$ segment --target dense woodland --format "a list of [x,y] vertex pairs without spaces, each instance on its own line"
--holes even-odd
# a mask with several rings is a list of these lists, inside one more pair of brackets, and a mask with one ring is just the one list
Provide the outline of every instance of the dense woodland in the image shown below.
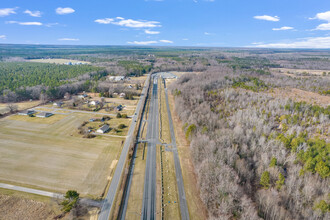
[[[185,122],[184,129],[187,137],[190,141],[190,147],[201,193],[201,197],[209,212],[209,219],[330,219],[330,145],[329,141],[330,105],[320,106],[309,104],[280,97],[274,97],[269,94],[273,88],[300,88],[311,91],[328,90],[330,83],[330,77],[293,78],[286,76],[279,76],[271,74],[267,69],[269,64],[263,59],[259,62],[242,63],[241,59],[235,63],[231,61],[214,63],[202,74],[187,74],[180,78],[171,88],[175,98],[176,111],[181,119]],[[256,71],[257,67],[264,71]]]

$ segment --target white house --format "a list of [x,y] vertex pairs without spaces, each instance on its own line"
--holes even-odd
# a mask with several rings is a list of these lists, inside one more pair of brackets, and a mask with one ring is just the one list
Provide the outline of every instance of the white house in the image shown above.
[[77,98],[83,99],[88,97],[88,95],[86,94],[82,94],[77,96],[79,97]]
[[96,100],[92,100],[94,101],[89,102],[89,104],[94,106],[99,105],[100,102]]
[[119,97],[122,98],[124,98],[126,94],[124,93],[120,93]]
[[115,82],[121,81],[125,79],[125,76],[110,76],[107,78],[111,81],[117,81]]

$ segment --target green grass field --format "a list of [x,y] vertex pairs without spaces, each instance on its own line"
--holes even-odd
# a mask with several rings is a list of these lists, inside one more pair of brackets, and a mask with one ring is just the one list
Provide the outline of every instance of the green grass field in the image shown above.
[[[118,158],[122,148],[121,143],[123,138],[105,137],[97,137],[93,139],[86,139],[79,135],[77,129],[82,122],[89,119],[91,116],[87,114],[73,113],[51,123],[37,123],[29,121],[34,119],[39,120],[41,118],[30,118],[26,116],[19,116],[29,120],[18,120],[13,116],[0,119],[0,182],[4,182],[63,193],[70,189],[76,190],[84,196],[89,195],[95,197],[99,197],[103,192],[106,185],[111,178],[115,167],[112,162]],[[53,120],[51,116],[48,120]]]

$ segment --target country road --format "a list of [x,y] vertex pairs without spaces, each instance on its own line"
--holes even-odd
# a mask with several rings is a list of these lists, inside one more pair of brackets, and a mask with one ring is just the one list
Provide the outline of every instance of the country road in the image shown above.
[[[23,192],[38,195],[53,198],[60,199],[64,199],[64,195],[62,194],[52,192],[41,190],[34,189],[30,188],[12,185],[8,184],[0,183],[0,188],[6,189]],[[99,207],[100,207],[101,203],[100,201],[96,201],[91,199],[84,198],[80,198],[79,201],[82,204],[90,206]]]
[[117,192],[120,187],[120,181],[123,174],[124,169],[127,156],[129,151],[129,147],[133,139],[133,134],[137,123],[138,115],[138,114],[143,106],[143,101],[146,96],[148,82],[150,75],[149,75],[147,80],[145,82],[143,90],[141,94],[140,99],[136,108],[135,114],[133,116],[132,120],[122,151],[119,159],[117,165],[115,172],[111,181],[111,183],[106,196],[103,202],[99,215],[98,219],[101,220],[109,220],[115,198]]

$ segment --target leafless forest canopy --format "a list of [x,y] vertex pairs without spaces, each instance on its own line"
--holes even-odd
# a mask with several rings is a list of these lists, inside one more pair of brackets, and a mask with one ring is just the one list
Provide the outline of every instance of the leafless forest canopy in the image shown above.
[[186,74],[170,87],[175,97],[175,108],[181,120],[185,122],[184,129],[188,138],[200,189],[201,197],[209,212],[209,219],[330,219],[330,212],[330,160],[329,125],[330,103],[320,106],[276,96],[271,95],[273,88],[297,88],[322,94],[326,97],[330,82],[330,76],[327,72],[320,76],[297,77],[275,74],[271,71],[270,67],[282,67],[312,69],[330,69],[329,58],[307,59],[301,54],[294,56],[290,54],[270,54],[254,55],[246,54],[230,58],[226,55],[219,56],[214,54],[208,57],[208,66],[203,74]]

